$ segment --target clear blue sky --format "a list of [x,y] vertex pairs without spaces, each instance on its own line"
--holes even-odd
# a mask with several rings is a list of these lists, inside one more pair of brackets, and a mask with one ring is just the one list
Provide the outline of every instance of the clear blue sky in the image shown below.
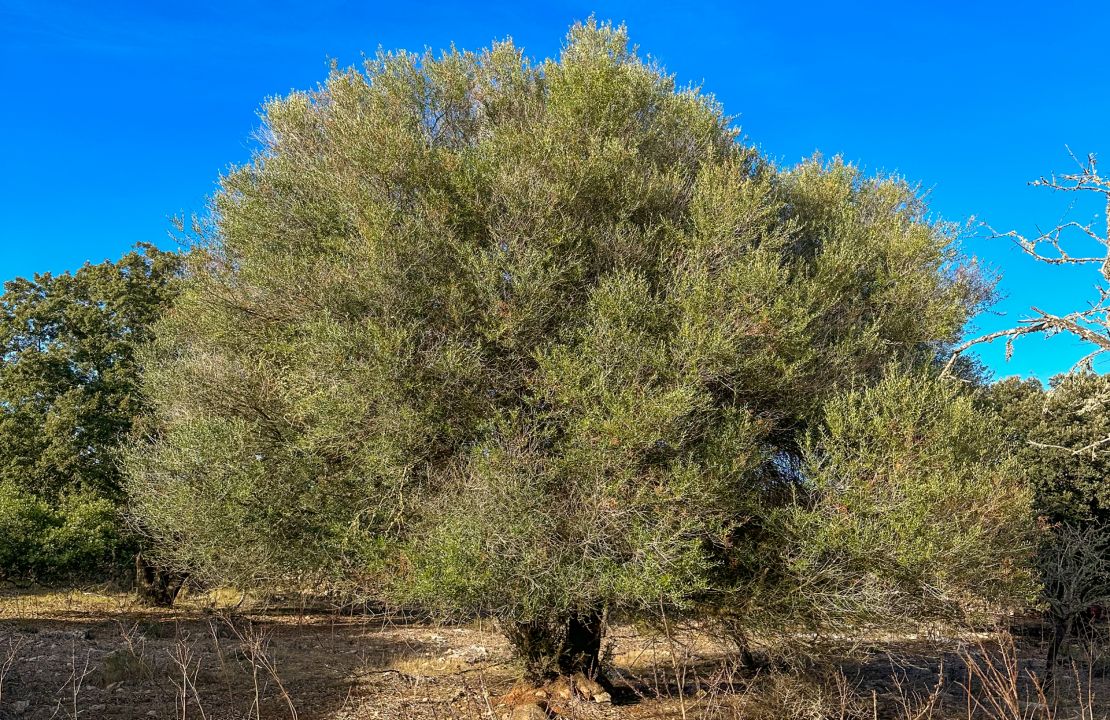
[[[975,216],[999,228],[1032,231],[1037,223],[1054,225],[1069,201],[1024,184],[1042,173],[1069,168],[1065,143],[1079,153],[1102,152],[1110,173],[1110,2],[999,0],[972,2],[711,2],[381,3],[334,1],[71,2],[67,0],[0,0],[0,280],[39,271],[59,271],[117,256],[139,240],[167,245],[168,217],[201,210],[221,170],[248,158],[258,105],[265,97],[312,86],[325,76],[329,57],[349,65],[379,48],[477,48],[509,35],[537,59],[555,54],[569,23],[589,16],[626,22],[635,42],[684,81],[701,82],[734,114],[747,137],[774,158],[789,164],[815,152],[841,154],[871,172],[897,172],[929,189],[931,209],[940,217],[960,221]],[[976,319],[980,332],[1000,328],[1018,319],[1033,302],[1049,310],[1073,310],[1093,295],[1094,275],[1037,266],[1004,241],[971,240],[967,248],[1003,273],[1001,313]],[[998,375],[1048,375],[1065,370],[1084,353],[1079,342],[1058,338],[1020,342],[1013,362],[1003,363],[1000,347],[982,354]],[[1072,215],[1089,220],[1096,208],[1080,207]]]

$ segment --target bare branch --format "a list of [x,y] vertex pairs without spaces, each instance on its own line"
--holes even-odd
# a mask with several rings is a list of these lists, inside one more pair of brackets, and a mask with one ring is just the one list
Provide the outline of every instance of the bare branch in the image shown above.
[[[948,375],[960,355],[969,349],[980,344],[987,344],[1002,338],[1006,338],[1006,357],[1008,361],[1012,355],[1014,340],[1022,336],[1039,333],[1050,335],[1060,332],[1070,333],[1089,343],[1096,345],[1098,349],[1087,355],[1081,362],[1090,364],[1099,354],[1110,351],[1110,330],[1102,333],[1082,324],[1081,320],[1088,319],[1093,315],[1104,313],[1106,308],[1097,306],[1089,310],[1064,316],[1058,316],[1048,313],[1036,307],[1031,308],[1040,317],[1024,320],[1016,327],[994,332],[966,341],[952,350],[952,354],[945,366],[942,375]],[[1105,325],[1105,319],[1098,318],[1090,321]]]
[[[1106,255],[1073,257],[1064,248],[1060,237],[1067,229],[1077,229],[1089,237],[1104,245],[1109,242],[1093,229],[1094,222],[1084,225],[1074,220],[1058,225],[1050,231],[1042,233],[1036,237],[1030,239],[1013,230],[1004,233],[995,231],[992,227],[987,226],[991,232],[990,239],[1010,238],[1026,253],[1040,261],[1052,264],[1080,264],[1103,263],[1107,260]],[[1054,256],[1042,254],[1038,249],[1043,244],[1049,245],[1058,253]]]
[[1078,370],[1084,369],[1089,372],[1093,372],[1093,363],[1097,356],[1101,354],[1104,350],[1100,348],[1083,357],[1081,360],[1074,364],[1069,372],[1075,373]]
[[1110,443],[1110,436],[1109,436],[1077,449],[1058,445],[1042,443],[1031,440],[1027,441],[1029,445],[1043,449],[1053,449],[1065,451],[1073,455],[1080,455],[1089,452],[1093,455],[1095,450],[1104,445]]
[[1096,345],[1102,351],[1110,350],[1110,335],[1105,331],[1101,333],[1079,323],[1078,318],[1087,318],[1094,314],[1103,312],[1102,308],[1098,306],[1087,311],[1075,313],[1065,316],[1056,316],[1045,312],[1034,306],[1032,310],[1042,316],[1034,324],[1048,330],[1069,332],[1092,344]]
[[[1009,238],[1034,259],[1052,265],[1073,265],[1098,264],[1101,275],[1106,284],[1098,288],[1099,300],[1087,310],[1056,316],[1033,306],[1037,317],[1020,321],[1018,326],[969,340],[955,348],[943,371],[947,376],[960,355],[973,346],[1006,338],[1006,359],[1011,358],[1014,340],[1022,336],[1037,333],[1048,335],[1067,332],[1098,348],[1073,367],[1090,367],[1095,357],[1110,350],[1110,227],[1110,180],[1099,175],[1096,156],[1090,153],[1083,162],[1068,148],[1069,154],[1076,164],[1078,172],[1042,177],[1029,184],[1063,192],[1097,192],[1106,196],[1103,232],[1096,230],[1094,221],[1087,223],[1061,220],[1054,228],[1031,238],[1014,231],[998,232],[988,225],[992,238]],[[1065,246],[1065,234],[1079,235],[1102,245],[1106,250],[1098,255],[1071,253]],[[1044,246],[1051,248],[1050,252],[1041,251]]]

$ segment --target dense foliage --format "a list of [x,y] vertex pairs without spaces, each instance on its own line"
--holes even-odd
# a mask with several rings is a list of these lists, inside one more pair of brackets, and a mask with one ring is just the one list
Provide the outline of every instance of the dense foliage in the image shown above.
[[985,396],[1004,418],[1009,452],[1027,472],[1038,515],[1048,531],[1040,544],[1037,563],[1043,586],[1043,600],[1055,629],[1048,662],[1051,668],[1064,641],[1088,618],[1091,608],[1110,606],[1110,482],[1110,458],[1107,443],[1110,433],[1110,378],[1085,371],[1056,376],[1046,390],[1038,380],[1007,379],[992,386]]
[[47,579],[77,575],[94,575],[123,560],[133,541],[122,527],[119,509],[125,498],[118,464],[121,446],[143,411],[134,349],[150,337],[150,329],[177,291],[179,257],[146,245],[115,262],[84,266],[76,272],[8,281],[0,301],[0,576],[13,579]]
[[932,619],[963,620],[968,612],[1034,597],[1036,585],[1030,562],[1033,539],[1030,490],[1023,467],[1007,443],[1007,426],[955,383],[930,376],[891,374],[874,386],[838,397],[826,405],[825,422],[808,447],[803,475],[818,501],[791,510],[789,525],[796,540],[792,557],[794,576],[805,583],[789,597],[814,617],[828,621],[865,620],[888,626],[893,618],[908,624]]
[[1057,376],[1046,390],[1037,380],[1008,379],[992,386],[990,400],[1006,420],[1012,450],[1020,463],[1027,468],[1036,493],[1037,511],[1052,523],[1085,524],[1089,523],[1104,524],[1110,521],[1110,455],[1105,441],[1110,435],[1110,377],[1084,372]]
[[[218,581],[353,585],[453,612],[489,611],[502,619],[538,674],[596,661],[596,641],[569,655],[565,646],[596,635],[604,612],[645,613],[735,602],[799,568],[780,521],[802,496],[821,504],[838,491],[827,473],[804,479],[802,466],[876,472],[871,480],[850,478],[860,510],[880,502],[900,509],[887,520],[911,525],[944,516],[957,537],[891,536],[899,528],[824,527],[823,543],[846,543],[854,560],[866,533],[897,543],[904,564],[868,568],[882,578],[896,570],[901,591],[932,581],[971,539],[1003,543],[1023,500],[957,394],[933,389],[906,425],[892,417],[897,386],[886,388],[881,428],[853,420],[855,404],[877,402],[863,390],[889,373],[929,366],[987,294],[977,275],[956,253],[950,228],[929,222],[914,190],[895,178],[867,178],[836,160],[779,170],[742,143],[713,99],[675,82],[631,50],[623,30],[590,23],[573,28],[559,59],[534,64],[509,42],[480,53],[381,54],[360,70],[337,71],[319,88],[265,106],[264,147],[251,164],[225,176],[213,207],[213,230],[194,258],[187,290],[160,327],[147,361],[146,387],[155,403],[157,434],[127,459],[136,512],[171,562]],[[853,466],[848,451],[876,432],[895,444],[920,429],[922,449]],[[978,552],[954,573],[953,585],[985,602],[1000,594]],[[945,418],[969,433],[967,459],[953,459],[931,444],[951,442]],[[805,455],[806,436],[824,425],[832,448]],[[997,511],[975,521],[973,505],[997,490]],[[911,561],[917,541],[935,555]]]

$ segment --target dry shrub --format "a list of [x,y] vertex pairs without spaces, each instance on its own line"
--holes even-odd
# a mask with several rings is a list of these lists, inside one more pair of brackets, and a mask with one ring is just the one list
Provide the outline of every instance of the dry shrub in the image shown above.
[[126,648],[109,652],[103,659],[96,673],[95,684],[105,687],[124,682],[139,682],[151,679],[155,673],[155,667],[144,658],[135,654]]
[[[756,671],[742,661],[738,652],[729,653],[713,672],[683,649],[668,660],[665,653],[656,660],[657,667],[639,670],[641,689],[672,708],[673,717],[730,720],[1089,720],[1109,716],[1098,707],[1092,680],[1102,653],[1090,642],[1084,659],[1073,660],[1067,672],[1058,673],[1055,680],[1046,680],[1040,662],[1021,652],[1010,635],[1002,633],[989,640],[979,638],[942,652],[940,646],[931,651],[873,656],[859,665],[860,655],[838,655],[829,648],[824,659],[810,655],[794,657],[794,662],[769,662]],[[653,673],[665,681],[650,682]],[[889,672],[878,669],[889,662]],[[917,673],[906,672],[916,663]]]
[[736,716],[756,720],[849,720],[869,718],[873,716],[873,704],[857,690],[840,670],[835,670],[826,674],[805,675],[783,672],[770,672],[758,678],[748,686],[737,709],[741,713]]

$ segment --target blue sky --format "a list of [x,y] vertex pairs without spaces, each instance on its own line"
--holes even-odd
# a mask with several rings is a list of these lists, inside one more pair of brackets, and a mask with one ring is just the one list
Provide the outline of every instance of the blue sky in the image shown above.
[[[1110,79],[1105,63],[1110,3],[1099,1],[870,2],[679,2],[413,3],[242,1],[173,3],[0,0],[0,280],[41,271],[60,271],[117,256],[138,241],[168,242],[169,217],[201,210],[221,171],[248,158],[261,100],[320,82],[332,57],[345,66],[375,49],[472,48],[509,35],[536,59],[556,54],[569,24],[589,16],[626,22],[634,41],[679,77],[715,93],[752,143],[785,164],[814,153],[840,154],[871,172],[898,172],[927,189],[932,212],[958,222],[974,216],[998,228],[1033,232],[1038,224],[1053,226],[1069,206],[1069,199],[1025,186],[1040,174],[1072,167],[1064,145],[1079,153],[1102,152],[1110,172]],[[970,238],[966,248],[1001,272],[1004,301],[974,323],[980,333],[1001,328],[1021,318],[1032,303],[1057,312],[1078,308],[1093,296],[1093,273],[1039,266],[1005,241]],[[1050,375],[1068,369],[1085,351],[1080,342],[1062,338],[1020,341],[1013,361],[1004,363],[1000,347],[984,349],[983,356],[998,375]],[[1089,221],[1098,208],[1078,205],[1068,217]]]

